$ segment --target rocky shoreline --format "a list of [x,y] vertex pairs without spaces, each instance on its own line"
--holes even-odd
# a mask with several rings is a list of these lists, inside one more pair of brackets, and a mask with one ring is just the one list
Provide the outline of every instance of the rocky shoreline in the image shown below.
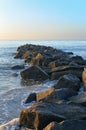
[[[19,118],[13,120],[5,124],[0,126],[0,130],[31,130],[29,129],[36,130],[86,130],[86,90],[86,68],[85,70],[86,64],[86,60],[85,60],[80,56],[74,56],[72,52],[65,52],[61,50],[50,47],[35,45],[29,45],[27,44],[22,46],[18,47],[16,54],[14,58],[26,59],[25,60],[25,64],[27,64],[31,66],[24,70],[24,66],[19,65],[21,66],[16,65],[11,69],[19,69],[23,68],[23,71],[20,72],[21,78],[23,83],[29,84],[30,79],[31,80],[39,82],[42,82],[49,79],[50,80],[56,80],[56,83],[46,90],[41,92],[34,93],[30,93],[27,97],[24,102],[26,104],[34,102],[31,106],[24,109],[20,111],[20,115]],[[82,89],[82,91],[79,90]]]

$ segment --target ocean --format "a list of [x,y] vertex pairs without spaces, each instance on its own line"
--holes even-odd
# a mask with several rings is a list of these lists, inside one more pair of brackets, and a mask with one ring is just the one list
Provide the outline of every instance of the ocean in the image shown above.
[[[31,92],[36,91],[36,92],[45,89],[54,83],[52,80],[52,82],[48,81],[46,83],[37,85],[38,84],[34,85],[24,86],[24,84],[22,84],[20,74],[19,76],[20,70],[12,70],[11,67],[15,65],[19,65],[24,63],[24,60],[16,59],[14,59],[15,53],[18,47],[27,43],[29,44],[42,45],[49,46],[53,47],[57,49],[62,49],[64,51],[69,52],[73,52],[75,56],[76,55],[82,56],[85,60],[86,58],[86,41],[65,41],[58,40],[50,41],[33,41],[27,40],[29,41],[24,40],[20,41],[14,40],[16,41],[0,41],[0,124],[1,124],[5,123],[13,118],[17,117],[18,116],[20,111],[24,106],[22,105],[23,99],[24,98]],[[18,111],[13,113],[12,112],[13,108],[15,108],[15,111],[18,107]],[[16,73],[19,75],[16,77],[14,77],[13,74]],[[19,101],[22,100],[22,101],[19,105]],[[12,113],[12,115],[9,116],[9,113]]]

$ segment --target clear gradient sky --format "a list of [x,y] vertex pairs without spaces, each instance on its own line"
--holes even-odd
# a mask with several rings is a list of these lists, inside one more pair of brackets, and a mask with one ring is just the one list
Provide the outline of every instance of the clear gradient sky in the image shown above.
[[85,40],[86,38],[86,0],[0,0],[0,40],[44,40],[65,40],[70,39]]

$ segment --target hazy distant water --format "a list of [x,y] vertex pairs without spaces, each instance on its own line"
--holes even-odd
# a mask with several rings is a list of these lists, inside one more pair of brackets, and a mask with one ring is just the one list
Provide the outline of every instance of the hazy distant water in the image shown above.
[[19,46],[27,43],[30,44],[42,45],[56,47],[54,48],[62,49],[66,51],[71,51],[75,53],[77,55],[79,55],[84,56],[82,57],[86,59],[86,56],[84,52],[85,52],[86,48],[86,41],[75,41],[70,40],[68,41],[69,40],[65,41],[67,40],[64,41],[58,40],[54,41],[56,40],[52,41],[42,41],[38,40],[36,41],[32,41],[24,40],[26,41],[20,40],[21,41],[17,40],[19,41],[15,40],[17,41],[0,41],[0,48],[5,48],[10,47],[8,48],[14,49],[15,52],[15,49]]
[[30,44],[43,45],[47,46],[51,46],[55,48],[64,50],[65,51],[70,51],[74,52],[75,55],[80,55],[84,58],[86,59],[86,41],[0,41],[0,92],[2,92],[13,88],[22,87],[21,85],[20,76],[16,77],[13,77],[12,74],[17,72],[19,75],[19,71],[13,70],[11,70],[11,67],[18,64],[23,64],[23,60],[15,59],[14,58],[14,53],[15,53],[18,46],[23,45],[27,43]]

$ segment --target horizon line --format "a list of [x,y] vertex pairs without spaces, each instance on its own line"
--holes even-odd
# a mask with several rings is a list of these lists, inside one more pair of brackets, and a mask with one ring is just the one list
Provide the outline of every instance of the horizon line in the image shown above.
[[86,41],[86,39],[0,39],[0,41]]

